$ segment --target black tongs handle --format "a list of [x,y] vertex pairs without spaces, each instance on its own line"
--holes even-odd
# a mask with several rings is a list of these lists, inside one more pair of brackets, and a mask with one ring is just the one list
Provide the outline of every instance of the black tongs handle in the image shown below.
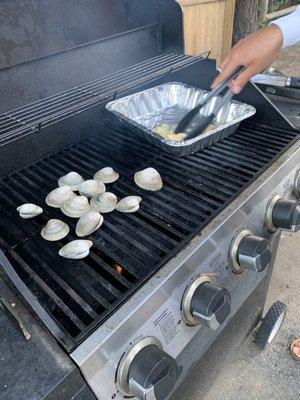
[[194,138],[198,136],[200,134],[210,125],[217,115],[222,108],[228,103],[229,103],[232,98],[234,94],[230,89],[229,89],[219,102],[215,107],[212,113],[208,116],[203,118],[200,122],[187,136],[185,140],[189,140]]
[[[235,69],[225,81],[220,84],[207,95],[202,102],[186,114],[186,115],[179,123],[175,130],[175,133],[182,133],[194,118],[205,105],[214,97],[220,94],[228,85],[232,80],[236,78],[245,67],[244,66],[240,66]],[[190,139],[190,134],[189,137]]]

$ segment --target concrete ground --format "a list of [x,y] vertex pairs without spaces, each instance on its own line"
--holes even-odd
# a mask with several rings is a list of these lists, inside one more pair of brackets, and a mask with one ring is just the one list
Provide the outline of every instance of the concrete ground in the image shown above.
[[295,44],[297,45],[291,46],[281,50],[280,54],[277,60],[273,63],[272,67],[284,74],[288,76],[291,76],[300,77],[300,44]]
[[266,310],[270,307],[275,300],[280,300],[287,304],[288,312],[284,323],[273,343],[266,351],[259,351],[253,341],[253,336],[248,337],[224,365],[222,370],[208,390],[204,394],[200,378],[201,371],[196,368],[176,393],[174,400],[300,400],[300,362],[293,359],[289,351],[289,347],[294,338],[300,337],[300,233],[296,234],[283,233],[282,236],[268,295]]

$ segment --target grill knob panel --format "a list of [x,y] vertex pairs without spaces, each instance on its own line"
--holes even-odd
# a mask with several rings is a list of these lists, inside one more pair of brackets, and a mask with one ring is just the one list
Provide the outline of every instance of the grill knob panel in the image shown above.
[[180,370],[175,359],[163,351],[161,343],[155,337],[146,337],[135,343],[125,354],[122,358],[117,371],[117,381],[123,393],[128,396],[134,396],[141,400],[163,400],[168,397],[173,390],[176,382],[180,374]]
[[249,231],[242,231],[237,237],[232,244],[230,251],[230,256],[231,266],[234,272],[239,273],[246,269],[257,272],[261,272],[262,271],[269,266],[272,258],[272,253],[269,241],[263,238],[255,236]]
[[275,204],[273,208],[272,217],[272,222],[275,228],[294,232],[299,231],[300,227],[300,201],[283,199],[279,199]]
[[201,276],[193,281],[193,283],[187,287],[183,296],[182,307],[184,318],[191,325],[196,325],[201,324],[215,330],[226,320],[230,313],[230,308],[231,300],[229,292],[225,289],[215,285],[210,277]]

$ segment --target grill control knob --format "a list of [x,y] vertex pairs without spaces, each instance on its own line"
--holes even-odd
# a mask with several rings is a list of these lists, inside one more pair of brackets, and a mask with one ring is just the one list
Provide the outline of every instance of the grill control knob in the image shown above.
[[290,231],[295,232],[300,229],[300,201],[284,199],[281,195],[277,195],[272,198],[267,207],[266,216],[266,225],[268,230],[273,233],[278,229]]
[[237,273],[241,273],[244,269],[248,269],[256,272],[260,272],[269,266],[272,257],[272,253],[270,245],[268,240],[260,237],[254,236],[250,231],[244,230],[236,237],[231,246],[230,253],[230,263],[233,271]]
[[191,325],[196,325],[200,324],[207,326],[213,330],[216,330],[226,319],[230,313],[230,308],[231,300],[229,292],[225,289],[215,285],[210,277],[206,276],[201,276],[193,281],[186,289],[182,301],[182,309],[185,320]]
[[298,170],[297,171],[295,175],[294,182],[294,194],[298,200],[299,198],[300,200],[300,169]]
[[145,337],[136,342],[124,355],[120,362],[117,373],[117,381],[122,392],[127,396],[134,396],[141,400],[163,400],[168,397],[173,390],[181,370],[178,366],[176,360],[162,350],[162,346],[158,339],[151,337]]

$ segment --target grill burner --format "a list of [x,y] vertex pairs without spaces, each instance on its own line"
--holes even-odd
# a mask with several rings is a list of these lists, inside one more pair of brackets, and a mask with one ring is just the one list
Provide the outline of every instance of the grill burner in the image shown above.
[[[39,317],[62,345],[70,352],[97,326],[101,323],[131,294],[163,264],[179,250],[242,191],[259,174],[295,140],[297,133],[264,126],[244,123],[236,133],[211,147],[198,153],[179,160],[145,143],[125,130],[118,128],[101,132],[35,163],[4,178],[0,183],[1,214],[0,227],[0,240],[3,251],[19,276],[47,311],[48,316],[40,313],[41,307],[35,309]],[[74,238],[73,234],[76,221],[63,216],[59,210],[47,207],[44,202],[47,193],[57,186],[58,178],[71,170],[77,171],[85,178],[91,177],[98,169],[110,165],[120,173],[121,179],[107,187],[120,198],[132,194],[139,194],[143,199],[140,210],[134,214],[122,214],[115,212],[105,215],[105,222],[99,231],[91,236],[94,243],[89,256],[83,260],[66,260],[57,255],[59,248]],[[148,166],[156,168],[163,178],[164,186],[162,191],[154,193],[144,192],[133,183],[133,172]],[[44,241],[40,235],[40,230],[49,218],[62,218],[71,226],[71,234],[60,242],[52,243]],[[25,202],[32,202],[44,207],[44,214],[30,221],[20,219],[15,207]],[[12,270],[6,269],[6,273],[11,274]]]

